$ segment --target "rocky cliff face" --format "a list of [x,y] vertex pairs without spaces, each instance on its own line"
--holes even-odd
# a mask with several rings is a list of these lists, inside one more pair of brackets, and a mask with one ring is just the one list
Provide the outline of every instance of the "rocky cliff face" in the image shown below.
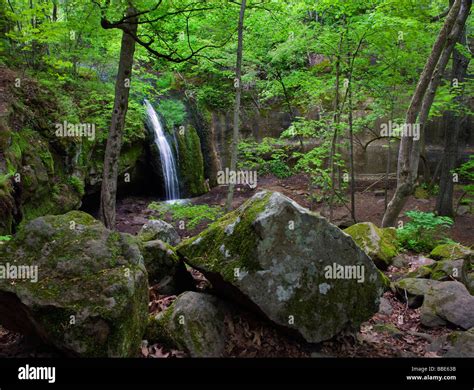
[[[40,84],[36,80],[22,76],[9,69],[2,67],[0,71],[0,174],[0,234],[11,234],[21,222],[26,222],[39,216],[50,214],[60,214],[80,207],[83,196],[98,194],[100,190],[103,165],[103,155],[107,138],[110,109],[108,105],[110,96],[106,92],[92,91],[86,86],[76,89],[72,96],[65,86],[56,87],[46,84]],[[120,162],[119,177],[119,191],[136,190],[144,180],[145,160],[145,137],[144,126],[135,108],[131,108],[130,120],[132,123],[127,122]]]

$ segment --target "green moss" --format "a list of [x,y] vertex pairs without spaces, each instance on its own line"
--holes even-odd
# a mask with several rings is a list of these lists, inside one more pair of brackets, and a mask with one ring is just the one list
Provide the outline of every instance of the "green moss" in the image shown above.
[[178,159],[180,182],[182,186],[182,191],[191,197],[200,195],[206,192],[204,180],[204,163],[201,149],[201,145],[199,137],[196,131],[192,126],[188,126],[184,133],[178,132],[177,140],[178,142]]
[[432,270],[430,267],[426,266],[421,266],[415,270],[411,272],[406,275],[407,278],[430,278],[431,274],[432,274]]
[[[310,296],[307,287],[297,288],[293,296],[286,304],[287,308],[286,312],[294,316],[294,321],[300,324],[313,324],[312,327],[316,327],[313,322],[318,321],[318,332],[323,339],[328,339],[334,334],[334,330],[342,331],[340,326],[344,324],[356,327],[373,315],[378,309],[376,298],[373,294],[373,290],[372,286],[366,286],[366,288],[350,288],[341,284],[347,284],[348,280],[340,281],[335,280],[331,282],[331,288],[324,295],[315,290]],[[359,302],[373,302],[373,306],[368,305],[363,309],[355,306],[351,308],[347,307],[343,312],[335,302],[345,302],[354,300],[354,294]],[[304,286],[311,285],[318,286],[323,283],[327,283],[327,279],[321,274],[309,279],[305,273],[302,278],[301,284]],[[324,317],[315,319],[313,307],[318,307],[318,312],[324,313]],[[287,323],[289,318],[279,318],[279,321]],[[375,283],[380,286],[382,280],[378,279]],[[356,280],[350,282],[357,284]],[[346,319],[350,319],[349,325]]]
[[372,258],[377,265],[383,268],[390,264],[392,259],[398,254],[398,246],[396,236],[396,230],[392,228],[379,228],[372,223],[366,222],[353,225],[343,231],[351,236],[356,243],[368,256]]
[[377,270],[381,279],[384,290],[385,291],[389,291],[391,287],[391,282],[387,275],[381,271],[379,270]]
[[[254,230],[252,225],[256,218],[264,209],[272,193],[266,193],[260,199],[247,201],[241,208],[226,215],[212,224],[207,229],[197,236],[182,242],[177,248],[178,253],[186,257],[193,264],[197,266],[204,266],[207,270],[221,273],[227,281],[234,280],[236,267],[241,270],[256,271],[261,269],[254,255],[257,244],[258,236]],[[230,225],[234,225],[232,234],[227,234],[225,230]]]
[[80,177],[75,176],[71,176],[68,180],[69,183],[80,196],[83,197],[85,193],[84,185],[84,181],[79,178]]
[[420,187],[417,187],[415,190],[414,194],[415,198],[420,199],[429,199],[430,196],[428,191],[424,188]]
[[126,171],[136,166],[137,162],[144,152],[142,144],[135,144],[130,146],[125,146],[121,152],[119,162],[119,170],[122,172]]
[[463,246],[460,244],[444,244],[436,246],[431,252],[430,255],[433,259],[439,259],[443,260],[452,259],[461,259],[466,258],[472,255],[472,251],[467,247]]

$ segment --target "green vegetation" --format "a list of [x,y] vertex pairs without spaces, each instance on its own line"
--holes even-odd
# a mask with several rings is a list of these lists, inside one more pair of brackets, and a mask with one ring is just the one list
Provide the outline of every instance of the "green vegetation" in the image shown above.
[[212,222],[219,218],[223,214],[221,207],[217,206],[211,206],[204,204],[200,205],[196,205],[184,203],[160,202],[153,202],[147,207],[156,212],[157,216],[163,218],[166,216],[170,216],[173,221],[185,221],[186,226],[192,229],[196,227],[200,222],[205,221]]
[[71,176],[68,180],[69,183],[74,189],[81,197],[84,196],[85,191],[84,188],[84,183],[81,179],[76,176]]
[[469,160],[461,165],[455,172],[458,173],[460,179],[466,183],[461,185],[464,192],[464,194],[461,200],[462,204],[471,205],[474,201],[474,155],[470,155]]
[[405,213],[410,219],[402,228],[397,229],[397,237],[403,247],[418,252],[428,252],[441,242],[446,238],[446,229],[450,227],[453,223],[453,221],[450,217],[438,216],[431,212],[409,211]]
[[239,169],[257,170],[258,174],[261,175],[272,174],[279,178],[286,178],[292,175],[293,171],[290,167],[288,161],[289,159],[288,148],[283,140],[266,137],[260,143],[250,139],[242,140],[239,144],[239,161],[238,165]]

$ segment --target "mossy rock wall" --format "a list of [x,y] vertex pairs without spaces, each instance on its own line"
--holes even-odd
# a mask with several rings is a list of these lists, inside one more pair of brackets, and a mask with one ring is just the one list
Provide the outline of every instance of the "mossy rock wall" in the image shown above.
[[[103,168],[103,161],[111,110],[105,102],[113,102],[113,94],[109,95],[103,85],[79,82],[72,90],[53,84],[18,75],[14,71],[2,69],[1,80],[6,86],[1,98],[0,127],[0,171],[0,235],[11,234],[19,223],[28,221],[42,215],[63,213],[81,206],[81,198],[87,192],[99,192]],[[130,173],[131,184],[137,176],[136,168],[139,160],[144,154],[145,133],[143,124],[139,121],[139,126],[132,124],[127,120],[122,151],[120,159],[119,184],[125,184],[124,180],[120,180],[126,172]],[[57,124],[65,122],[73,124],[86,123],[95,124],[95,137],[60,137],[56,135]],[[136,120],[136,109],[131,108],[129,118]],[[21,87],[15,87],[16,78],[21,78]]]
[[177,130],[178,156],[179,178],[180,185],[180,189],[182,196],[189,197],[199,196],[207,191],[204,176],[204,163],[201,148],[201,143],[195,128],[189,125],[183,130]]

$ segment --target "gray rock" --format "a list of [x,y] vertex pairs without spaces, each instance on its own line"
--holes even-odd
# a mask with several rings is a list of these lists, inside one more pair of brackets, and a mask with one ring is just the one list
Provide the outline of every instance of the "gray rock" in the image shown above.
[[443,260],[436,262],[432,268],[431,277],[432,280],[446,281],[455,279],[456,280],[461,281],[462,270],[464,261],[462,258],[457,260]]
[[344,232],[350,235],[361,248],[375,263],[380,269],[385,269],[391,264],[392,260],[398,253],[396,242],[396,230],[393,228],[379,228],[374,224],[370,222],[362,222],[351,226],[344,230]]
[[227,309],[225,305],[217,298],[208,294],[192,292],[185,292],[178,297],[169,308],[164,311],[159,313],[156,317],[151,319],[145,336],[150,340],[159,341],[189,353],[191,357],[220,357],[224,354],[226,337],[225,330],[224,321]]
[[448,243],[449,244],[442,244],[437,246],[431,251],[430,255],[433,259],[440,260],[446,260],[467,259],[472,259],[473,255],[473,251],[469,248],[462,245],[456,243],[452,244]]
[[464,285],[456,281],[450,282],[440,282],[432,287],[425,295],[425,299],[421,308],[421,323],[426,326],[433,327],[441,326],[450,323],[460,327],[464,329],[468,329],[474,326],[474,296],[470,295],[468,291]]
[[138,234],[138,238],[143,242],[150,241],[158,239],[172,246],[176,246],[181,240],[177,232],[173,226],[166,222],[161,220],[150,220],[142,227]]
[[474,357],[474,327],[466,331],[456,331],[435,340],[429,347],[430,351],[436,352],[444,357],[461,358],[470,358]]
[[397,268],[404,268],[409,266],[410,258],[410,256],[403,254],[398,254],[398,255],[394,257],[392,261],[392,265]]
[[474,257],[470,257],[470,258],[465,260],[461,271],[461,279],[462,283],[466,286],[471,295],[474,295]]
[[134,238],[129,235],[110,231],[88,214],[76,210],[63,215],[41,217],[26,224],[8,244],[0,247],[0,272],[13,265],[37,269],[37,280],[0,278],[0,322],[7,328],[30,336],[37,337],[71,355],[98,357],[118,357],[137,356],[148,315],[148,290],[147,275],[140,252]]
[[447,351],[444,357],[474,357],[474,327],[469,330],[464,332],[458,331],[459,332],[454,332],[447,336]]
[[471,212],[471,208],[469,206],[465,205],[460,205],[462,206],[459,206],[456,212],[456,213],[458,216],[462,216],[470,213]]
[[395,282],[394,286],[398,296],[403,300],[408,302],[409,307],[414,308],[420,307],[423,302],[425,295],[436,285],[442,283],[440,282],[427,279],[411,278],[406,278]]
[[407,278],[430,278],[431,274],[432,274],[432,270],[430,267],[424,266],[420,266],[413,271],[407,274]]
[[225,216],[213,224],[199,235],[180,244],[177,249],[188,264],[202,272],[218,292],[241,303],[265,316],[278,325],[296,332],[309,342],[319,342],[330,338],[348,328],[355,328],[377,312],[383,288],[381,278],[371,259],[359,248],[349,236],[323,218],[302,207],[282,194],[264,191],[256,194],[236,211]]
[[187,271],[183,262],[178,257],[173,248],[169,245],[160,240],[146,241],[141,245],[145,266],[148,272],[149,283],[155,286],[158,292],[164,295],[175,295],[187,290],[192,290],[194,287],[193,278]]
[[387,299],[383,297],[380,298],[379,313],[383,315],[389,316],[393,313],[393,309],[388,299]]

